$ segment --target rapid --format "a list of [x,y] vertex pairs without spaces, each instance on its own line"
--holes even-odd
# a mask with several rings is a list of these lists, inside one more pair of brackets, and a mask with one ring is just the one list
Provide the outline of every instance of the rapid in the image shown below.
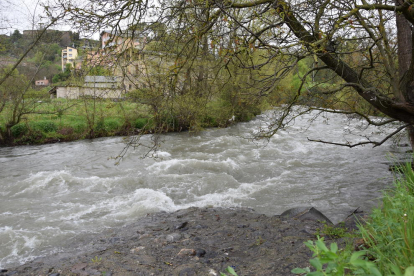
[[[237,124],[225,129],[209,129],[196,134],[182,133],[165,134],[161,137],[162,143],[156,158],[142,158],[145,148],[130,149],[119,166],[110,158],[118,155],[125,146],[124,139],[119,137],[35,146],[27,146],[0,148],[0,269],[20,264],[41,256],[64,250],[74,240],[86,239],[105,229],[120,227],[150,213],[160,211],[172,211],[193,206],[249,207],[267,215],[279,214],[292,207],[312,206],[321,211],[334,222],[339,222],[357,208],[367,211],[378,203],[382,188],[388,188],[393,178],[387,167],[395,159],[402,159],[408,147],[398,147],[390,142],[375,148],[369,146],[349,148],[313,142],[307,138],[338,142],[360,141],[365,134],[372,139],[381,140],[385,135],[372,127],[365,128],[361,121],[339,114],[323,114],[315,119],[314,113],[304,115],[295,119],[292,125],[280,131],[269,140],[253,142],[246,137],[268,121],[272,113],[268,111],[250,122]],[[151,140],[149,135],[142,140]]]

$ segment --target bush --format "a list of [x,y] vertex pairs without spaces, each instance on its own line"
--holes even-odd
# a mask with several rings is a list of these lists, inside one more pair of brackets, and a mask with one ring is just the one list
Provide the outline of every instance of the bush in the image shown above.
[[21,123],[16,125],[11,128],[11,132],[14,138],[20,137],[21,136],[27,133],[28,129],[27,125]]
[[75,133],[84,133],[86,131],[87,127],[86,123],[82,121],[79,121],[72,123],[71,126],[73,129]]
[[112,118],[104,120],[104,128],[106,132],[111,132],[116,133],[114,132],[120,131],[118,130],[122,127],[122,123],[119,119]]
[[134,124],[135,128],[140,129],[144,128],[148,123],[148,119],[146,118],[139,118],[137,119],[136,119]]
[[414,172],[410,164],[401,168],[399,177],[395,182],[395,186],[394,190],[384,192],[382,203],[382,208],[378,208],[373,210],[370,221],[361,227],[361,233],[369,248],[370,253],[378,262],[380,270],[388,274],[394,273],[401,268],[407,268],[413,265],[414,255]]
[[110,134],[108,133],[113,133],[111,134],[118,132],[122,126],[122,122],[118,119],[112,118],[108,119],[100,119],[95,125],[94,130],[96,134],[96,135],[100,136]]
[[30,125],[33,130],[39,130],[45,133],[53,132],[57,131],[58,128],[54,121],[38,121],[36,122],[32,122]]

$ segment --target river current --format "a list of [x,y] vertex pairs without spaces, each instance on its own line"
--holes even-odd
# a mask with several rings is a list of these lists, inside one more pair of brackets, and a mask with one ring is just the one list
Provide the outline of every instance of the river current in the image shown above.
[[[254,143],[245,137],[268,120],[268,112],[247,123],[241,123],[225,129],[210,129],[197,134],[177,133],[162,136],[163,143],[157,154],[158,158],[142,159],[143,149],[130,150],[120,165],[116,166],[110,157],[118,155],[125,145],[122,138],[109,138],[36,146],[0,148],[0,269],[20,264],[36,257],[60,251],[67,241],[100,232],[107,228],[120,227],[152,212],[163,211],[172,211],[193,206],[252,207],[258,212],[270,215],[280,214],[287,209],[299,206],[315,206],[334,222],[340,221],[357,208],[367,211],[378,203],[381,189],[388,187],[392,180],[388,167],[390,160],[401,157],[405,148],[396,147],[390,142],[376,149],[371,146],[348,148],[308,141],[308,138],[339,142],[360,141],[361,137],[350,135],[351,130],[378,140],[385,136],[374,128],[360,129],[361,122],[339,114],[326,114],[314,120],[315,113],[304,115],[296,119],[292,125],[279,132],[267,142]],[[150,136],[143,136],[143,140],[149,140]]]

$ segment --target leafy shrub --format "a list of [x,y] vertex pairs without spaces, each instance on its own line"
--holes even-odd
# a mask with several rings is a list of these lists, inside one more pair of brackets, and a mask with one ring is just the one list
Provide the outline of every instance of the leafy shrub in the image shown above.
[[71,127],[64,127],[60,129],[59,128],[58,133],[64,136],[68,136],[73,134],[74,133],[74,129]]
[[378,260],[380,270],[387,274],[396,273],[395,271],[400,268],[407,268],[413,265],[414,255],[414,173],[410,163],[401,168],[399,178],[394,181],[395,186],[394,190],[384,192],[382,203],[382,208],[377,208],[372,211],[371,218],[367,223],[360,228],[362,235],[368,246],[368,250],[373,257]]
[[140,129],[144,128],[148,123],[148,119],[146,118],[140,118],[136,119],[134,124],[135,126],[135,128]]
[[108,119],[104,120],[104,128],[106,132],[117,132],[122,126],[122,122],[121,124],[120,120],[113,118]]
[[[338,247],[336,243],[331,243],[330,248],[327,247],[323,238],[318,238],[317,242],[309,241],[304,243],[313,253],[314,258],[309,261],[316,271],[311,272],[309,267],[303,269],[299,268],[293,269],[291,273],[300,274],[305,274],[309,276],[339,275],[369,275],[382,276],[375,264],[365,259],[366,251],[351,252],[350,250],[338,250]],[[349,274],[352,270],[353,274]]]
[[28,129],[27,125],[21,123],[16,125],[11,128],[11,132],[13,136],[14,137],[16,138],[21,136],[27,133]]
[[118,119],[114,118],[104,119],[102,118],[96,122],[94,129],[95,133],[99,136],[106,135],[110,133],[115,133],[120,130],[120,129],[122,126],[122,122]]
[[30,127],[34,130],[39,130],[46,133],[53,132],[57,131],[58,128],[55,122],[51,121],[39,121],[35,122],[30,123]]
[[72,123],[72,127],[76,134],[77,133],[84,133],[86,131],[87,127],[86,123],[81,121],[79,121]]

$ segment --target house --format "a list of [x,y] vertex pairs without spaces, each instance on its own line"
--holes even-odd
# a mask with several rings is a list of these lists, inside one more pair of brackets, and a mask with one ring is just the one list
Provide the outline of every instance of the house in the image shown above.
[[71,47],[67,47],[63,49],[62,50],[62,71],[64,71],[66,67],[66,64],[71,64],[72,67],[75,67],[75,61],[78,56],[78,54],[77,49]]
[[126,50],[131,48],[138,49],[143,49],[146,43],[146,37],[141,35],[137,32],[131,31],[122,31],[124,32],[116,31],[104,31],[100,33],[101,47],[103,49],[110,49],[115,52],[120,53]]
[[57,86],[52,88],[49,92],[51,98],[56,98],[77,99],[85,97],[94,98],[101,98],[120,99],[125,97],[126,90],[121,77],[103,76],[85,76],[83,85],[77,85]]
[[49,84],[49,80],[45,79],[47,78],[45,76],[43,80],[36,80],[35,83],[36,86],[48,86]]

